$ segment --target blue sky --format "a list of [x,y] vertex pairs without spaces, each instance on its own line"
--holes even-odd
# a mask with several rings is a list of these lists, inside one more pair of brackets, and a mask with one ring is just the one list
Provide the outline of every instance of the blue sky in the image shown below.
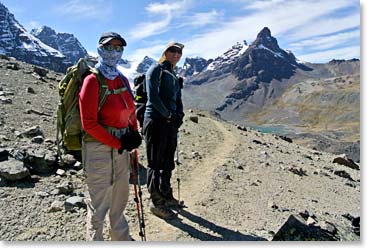
[[256,1],[250,0],[189,0],[157,1],[137,0],[133,1],[123,0],[66,0],[62,1],[42,0],[0,0],[15,16],[18,21],[28,30],[46,25],[52,28],[57,32],[65,32],[74,34],[88,51],[95,53],[97,40],[102,32],[111,30],[119,33],[126,39],[128,44],[122,57],[132,60],[140,60],[146,55],[158,59],[166,43],[173,40],[185,43],[184,56],[199,56],[207,59],[216,57],[238,42],[245,40],[250,44],[256,37],[257,33],[265,26],[269,27],[273,35],[278,41],[281,48],[291,50],[298,59],[311,62],[326,62],[334,58],[343,59],[360,58],[360,2],[356,0],[275,0]]

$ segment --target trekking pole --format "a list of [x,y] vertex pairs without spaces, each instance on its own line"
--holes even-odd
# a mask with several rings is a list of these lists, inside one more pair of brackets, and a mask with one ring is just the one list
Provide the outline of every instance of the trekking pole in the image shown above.
[[140,211],[139,198],[136,183],[135,171],[134,161],[132,153],[129,153],[130,157],[131,172],[134,188],[134,199],[137,211],[138,220],[139,224],[139,237],[140,235],[143,242],[145,240],[145,236],[141,219],[141,213]]
[[180,197],[180,164],[181,164],[179,160],[179,135],[177,132],[177,138],[176,155],[177,172],[177,179],[178,195],[178,200],[179,204],[181,204]]
[[139,200],[140,204],[141,214],[141,222],[142,230],[141,234],[144,239],[143,241],[146,241],[145,225],[144,212],[143,203],[141,186],[140,179],[140,175],[138,155],[138,151],[139,150],[135,149],[135,167],[137,168],[137,172],[138,190]]

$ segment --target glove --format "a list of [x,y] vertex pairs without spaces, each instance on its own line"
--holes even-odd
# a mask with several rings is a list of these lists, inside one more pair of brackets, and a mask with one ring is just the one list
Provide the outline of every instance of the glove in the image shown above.
[[124,134],[120,137],[121,146],[119,150],[118,151],[119,154],[122,154],[123,150],[131,151],[137,148],[141,145],[142,142],[142,138],[140,134],[137,130],[133,131],[130,131],[130,130]]
[[183,81],[184,81],[183,77],[179,77],[178,80],[180,88],[181,89],[183,89]]
[[173,114],[170,119],[170,121],[172,124],[174,128],[179,129],[180,127],[183,123],[183,116],[179,114]]

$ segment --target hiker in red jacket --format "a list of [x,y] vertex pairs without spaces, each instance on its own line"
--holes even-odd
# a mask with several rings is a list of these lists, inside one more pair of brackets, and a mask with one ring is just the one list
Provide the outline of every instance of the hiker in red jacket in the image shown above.
[[104,103],[99,110],[99,89],[100,85],[95,74],[91,74],[86,77],[80,92],[79,104],[82,126],[86,134],[83,142],[82,155],[87,177],[86,181],[90,198],[87,202],[88,213],[87,218],[87,240],[103,240],[103,222],[109,209],[110,230],[111,240],[131,240],[128,224],[123,213],[128,200],[129,190],[129,152],[141,145],[141,137],[138,131],[138,126],[136,118],[134,104],[128,80],[118,71],[116,66],[122,55],[126,42],[119,34],[112,32],[106,32],[100,37],[98,47],[99,61],[95,67],[104,78],[108,86],[108,94]]

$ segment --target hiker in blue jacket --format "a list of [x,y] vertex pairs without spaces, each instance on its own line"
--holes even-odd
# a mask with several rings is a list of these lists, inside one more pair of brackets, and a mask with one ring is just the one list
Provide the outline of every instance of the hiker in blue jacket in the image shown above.
[[170,219],[175,218],[175,213],[169,208],[176,208],[180,206],[179,202],[173,197],[173,195],[170,181],[174,167],[175,169],[174,155],[177,145],[177,135],[179,127],[182,125],[184,116],[181,92],[182,85],[180,85],[179,80],[174,70],[182,55],[182,50],[185,45],[175,42],[171,42],[166,47],[157,65],[151,67],[146,75],[146,89],[148,98],[144,117],[143,132],[146,144],[148,164],[147,177],[147,185],[151,200],[150,209],[153,214],[164,219]]

